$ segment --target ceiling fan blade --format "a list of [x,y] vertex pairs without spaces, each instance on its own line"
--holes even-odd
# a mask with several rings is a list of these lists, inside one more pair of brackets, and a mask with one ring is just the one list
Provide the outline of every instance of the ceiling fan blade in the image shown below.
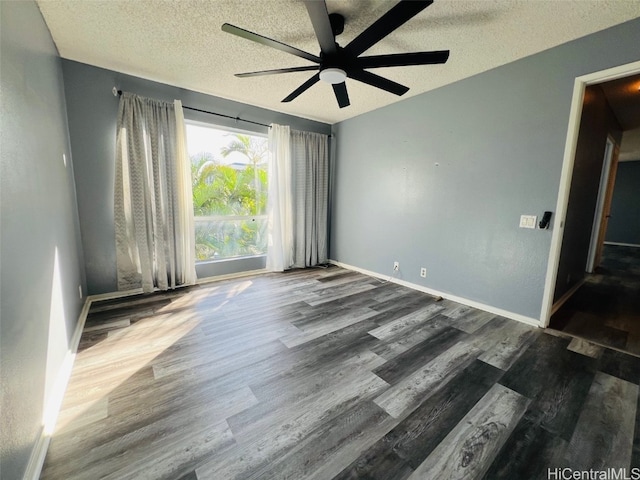
[[277,69],[259,71],[243,73],[235,74],[236,77],[243,78],[261,76],[277,74],[285,73],[298,72],[318,70],[320,68],[317,66],[302,66],[300,67],[296,67]]
[[335,39],[329,18],[329,16],[325,2],[316,0],[305,0],[304,2],[308,12],[311,21],[322,52],[323,54],[327,55],[335,54],[337,50]]
[[288,96],[282,100],[283,103],[287,103],[292,101],[320,80],[318,72],[312,77],[295,90]]
[[353,71],[349,71],[348,76],[353,79],[381,89],[400,96],[407,92],[409,88],[403,85],[367,71],[363,70],[355,70]]
[[233,25],[226,23],[221,26],[223,31],[260,44],[309,60],[316,63],[320,63],[321,59],[319,57],[304,51],[277,41],[249,31]]
[[335,84],[332,85],[339,107],[342,108],[346,107],[350,105],[348,94],[345,81],[341,83]]
[[431,0],[404,0],[397,4],[365,30],[347,45],[346,49],[353,55],[358,56],[393,31],[402,25],[434,2]]
[[419,52],[371,56],[359,57],[357,61],[358,66],[362,68],[371,68],[388,67],[418,65],[439,64],[445,63],[449,56],[449,49],[442,51]]

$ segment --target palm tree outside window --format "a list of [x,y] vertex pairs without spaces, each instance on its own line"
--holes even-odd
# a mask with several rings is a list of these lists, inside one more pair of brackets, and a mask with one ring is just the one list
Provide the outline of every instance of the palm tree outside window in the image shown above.
[[191,166],[196,245],[196,262],[204,262],[266,254],[267,161],[268,143],[266,136],[250,133],[231,132],[210,126],[188,122],[187,127],[187,140]]

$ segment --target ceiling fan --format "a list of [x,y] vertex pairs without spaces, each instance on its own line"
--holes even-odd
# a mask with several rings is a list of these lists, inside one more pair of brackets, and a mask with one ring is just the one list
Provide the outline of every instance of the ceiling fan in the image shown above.
[[223,31],[305,59],[315,63],[314,65],[267,70],[236,74],[240,78],[286,73],[318,70],[319,71],[285,98],[281,102],[290,102],[321,80],[331,84],[340,108],[348,107],[350,103],[345,80],[350,78],[381,89],[400,96],[409,91],[408,87],[368,71],[374,68],[445,63],[449,56],[449,50],[366,56],[360,55],[427,7],[432,4],[434,0],[402,0],[361,33],[345,47],[338,46],[335,37],[344,31],[344,17],[336,13],[328,14],[325,1],[311,0],[303,0],[312,23],[321,51],[318,56],[227,23],[222,26]]

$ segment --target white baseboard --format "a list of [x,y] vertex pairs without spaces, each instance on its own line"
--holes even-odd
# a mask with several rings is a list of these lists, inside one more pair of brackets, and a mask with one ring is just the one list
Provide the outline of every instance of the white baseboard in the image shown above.
[[91,303],[94,302],[114,299],[141,294],[143,294],[142,288],[138,288],[140,289],[135,289],[131,290],[110,292],[100,294],[96,294],[88,296],[88,299]]
[[627,243],[613,242],[605,241],[604,243],[605,245],[620,246],[638,248],[640,248],[640,244],[633,244]]
[[42,469],[50,441],[51,435],[44,435],[44,427],[42,427],[35,446],[32,451],[27,468],[23,477],[23,480],[38,480]]
[[566,302],[585,282],[588,277],[585,276],[573,286],[559,299],[554,303],[551,309],[551,315],[552,315],[563,306]]
[[384,275],[371,271],[333,260],[329,260],[329,262],[340,267],[367,275],[382,279],[387,279],[391,282],[435,296],[437,296],[462,304],[524,323],[536,327],[540,327],[540,320],[522,315],[517,313],[508,311],[492,306],[447,293],[438,291],[427,287]]
[[37,480],[40,476],[49,445],[62,404],[67,387],[70,379],[79,343],[91,303],[91,298],[87,297],[79,316],[74,333],[70,341],[69,347],[58,372],[57,377],[50,395],[46,402],[45,408],[43,413],[42,426],[39,436],[31,454],[27,468],[23,477],[24,480]]
[[[202,285],[215,282],[260,274],[268,273],[268,270],[264,269],[260,269],[256,270],[252,270],[215,276],[201,278],[197,279],[194,285]],[[91,295],[87,299],[93,302],[123,298],[130,296],[139,295],[144,293],[142,288],[128,290],[111,292],[99,294]],[[191,285],[183,285],[176,287],[176,290],[180,288],[189,286]],[[154,292],[162,293],[164,290],[155,289]]]
[[268,273],[271,273],[266,269],[257,269],[255,270],[251,270],[233,273],[215,276],[199,278],[196,282],[197,285],[212,283],[220,281],[257,275]]

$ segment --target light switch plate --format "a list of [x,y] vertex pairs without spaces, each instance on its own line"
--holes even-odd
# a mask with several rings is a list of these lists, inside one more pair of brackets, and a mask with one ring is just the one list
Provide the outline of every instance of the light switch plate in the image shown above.
[[536,227],[537,216],[533,215],[521,215],[520,220],[520,225],[519,223],[520,228],[526,228],[535,229]]

